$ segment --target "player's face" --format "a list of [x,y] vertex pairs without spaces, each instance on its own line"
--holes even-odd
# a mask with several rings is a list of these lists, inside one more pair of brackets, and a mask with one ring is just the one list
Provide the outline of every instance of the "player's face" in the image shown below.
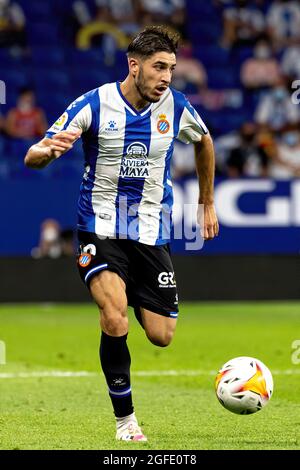
[[138,70],[135,76],[135,85],[141,97],[149,102],[158,102],[165,91],[170,85],[173,71],[176,65],[176,58],[175,54],[166,52],[158,52],[149,58],[139,62]]

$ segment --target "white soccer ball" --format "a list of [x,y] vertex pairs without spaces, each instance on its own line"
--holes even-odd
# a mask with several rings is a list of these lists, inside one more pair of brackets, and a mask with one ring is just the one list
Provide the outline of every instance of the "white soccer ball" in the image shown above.
[[237,357],[225,363],[218,373],[215,382],[216,395],[221,404],[228,410],[234,413],[246,415],[254,413],[262,409],[269,401],[273,392],[273,379],[270,371],[260,360],[250,357]]

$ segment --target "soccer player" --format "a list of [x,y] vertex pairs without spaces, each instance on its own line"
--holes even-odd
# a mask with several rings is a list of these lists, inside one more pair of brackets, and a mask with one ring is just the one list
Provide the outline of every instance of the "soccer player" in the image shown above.
[[78,257],[78,266],[81,277],[99,308],[101,330],[100,359],[116,419],[116,440],[143,441],[147,440],[138,424],[133,407],[130,376],[130,355],[127,345],[128,323],[127,306],[131,305],[149,340],[156,346],[164,347],[170,344],[175,330],[178,313],[178,301],[175,278],[169,248],[169,219],[173,201],[170,168],[174,139],[194,144],[200,191],[199,202],[203,208],[203,239],[213,239],[218,233],[218,224],[213,201],[214,157],[212,139],[204,123],[184,95],[169,87],[175,66],[178,37],[165,27],[147,27],[136,36],[127,48],[129,74],[123,82],[109,83],[86,93],[73,102],[49,130],[44,139],[30,148],[25,158],[25,164],[32,168],[42,168],[71,149],[77,138],[82,137],[85,160],[85,167],[78,205],[78,232],[80,251]]

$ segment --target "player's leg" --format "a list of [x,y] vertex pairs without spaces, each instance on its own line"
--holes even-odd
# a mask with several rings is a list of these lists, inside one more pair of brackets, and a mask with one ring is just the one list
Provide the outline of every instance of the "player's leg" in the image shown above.
[[[82,278],[87,285],[100,311],[100,322],[102,333],[99,353],[101,365],[104,373],[117,422],[117,439],[128,440],[146,440],[141,431],[136,420],[132,400],[130,377],[130,355],[127,345],[128,322],[126,288],[124,280],[115,272],[108,269],[119,270],[114,261],[116,257],[122,265],[122,254],[117,245],[109,240],[100,240],[90,234],[82,234],[81,239],[85,242],[80,244],[82,253],[78,260],[79,270]],[[124,254],[123,259],[123,267],[119,269],[125,279],[126,258]],[[86,259],[90,260],[89,264]]]
[[115,337],[127,335],[128,331],[127,302],[126,291],[126,287],[125,283],[117,273],[106,270],[103,270],[92,278],[89,285],[90,291],[100,311],[100,325],[103,332],[108,335]]
[[173,312],[171,316],[166,317],[164,313],[160,315],[150,310],[137,306],[135,306],[134,309],[135,316],[138,321],[144,330],[149,340],[154,344],[158,346],[164,347],[169,345],[173,338],[175,332],[177,320],[177,312]]
[[129,297],[130,305],[134,306],[135,315],[139,322],[143,327],[148,338],[152,343],[158,346],[164,347],[169,345],[175,332],[178,314],[178,297],[174,270],[168,245],[158,246],[150,246],[138,244],[134,246],[134,273],[132,274],[134,286],[132,298]]
[[116,438],[120,440],[147,441],[138,425],[134,412],[132,400],[130,377],[130,366],[131,360],[127,342],[128,325],[126,287],[125,283],[116,273],[105,270],[93,277],[90,283],[90,291],[100,310],[100,323],[102,331],[100,347],[100,360],[103,372],[106,378],[110,396],[117,422],[117,431]]
[[140,308],[141,315],[143,327],[148,338],[153,344],[157,346],[164,347],[168,346],[171,342],[173,338],[175,332],[177,320],[176,318],[168,317],[164,315],[161,315],[146,309]]

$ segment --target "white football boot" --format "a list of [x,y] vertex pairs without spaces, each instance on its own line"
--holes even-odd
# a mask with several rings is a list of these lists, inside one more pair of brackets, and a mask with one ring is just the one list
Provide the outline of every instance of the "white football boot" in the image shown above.
[[124,418],[117,418],[117,425],[116,440],[124,441],[143,442],[147,442],[147,437],[143,433],[138,423],[134,413]]

